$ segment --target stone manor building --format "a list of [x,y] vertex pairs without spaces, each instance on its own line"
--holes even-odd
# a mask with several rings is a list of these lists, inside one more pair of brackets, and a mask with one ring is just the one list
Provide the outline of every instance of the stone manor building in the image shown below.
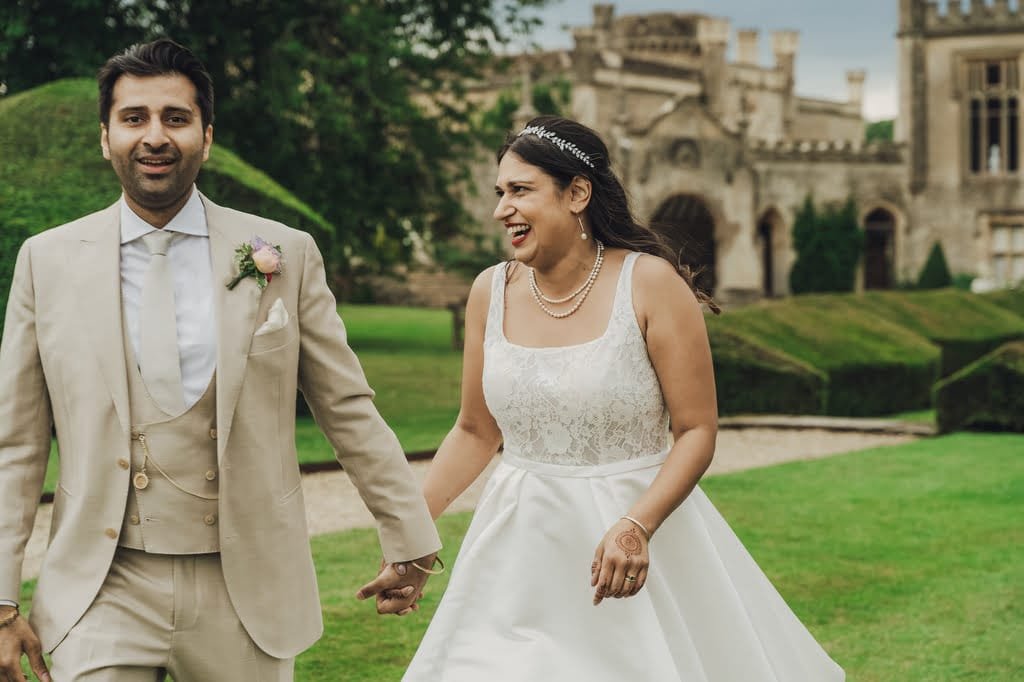
[[[935,241],[941,242],[952,271],[977,275],[981,285],[1003,285],[1024,280],[1024,185],[1021,174],[1020,75],[1024,68],[1024,10],[1011,8],[1007,0],[973,0],[965,11],[956,0],[943,8],[929,0],[899,0],[900,100],[894,143],[865,144],[862,110],[864,71],[847,71],[848,100],[838,102],[795,95],[794,67],[798,54],[798,34],[787,30],[770,34],[774,63],[759,64],[759,32],[737,30],[733,62],[726,59],[732,32],[729,20],[693,13],[659,13],[618,17],[612,4],[594,4],[592,25],[573,29],[573,49],[520,56],[522,69],[477,90],[481,103],[518,84],[527,93],[529,82],[563,79],[571,82],[571,115],[603,133],[638,214],[682,244],[706,270],[703,283],[722,301],[736,301],[788,294],[788,275],[795,257],[790,240],[795,213],[809,192],[818,206],[854,197],[866,236],[857,287],[886,288],[915,279]],[[493,225],[493,204],[487,192],[467,201],[482,225]],[[477,175],[481,188],[493,184],[494,166],[490,158]],[[517,113],[520,122],[532,113],[528,104]]]

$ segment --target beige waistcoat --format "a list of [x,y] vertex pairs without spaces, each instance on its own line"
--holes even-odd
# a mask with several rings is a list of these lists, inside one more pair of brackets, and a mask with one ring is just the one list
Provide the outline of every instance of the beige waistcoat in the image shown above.
[[119,541],[119,545],[156,554],[193,554],[218,552],[220,548],[218,527],[218,484],[215,375],[201,398],[180,416],[170,417],[159,408],[148,394],[133,354],[131,341],[125,337],[126,364],[132,425],[131,458],[131,483]]

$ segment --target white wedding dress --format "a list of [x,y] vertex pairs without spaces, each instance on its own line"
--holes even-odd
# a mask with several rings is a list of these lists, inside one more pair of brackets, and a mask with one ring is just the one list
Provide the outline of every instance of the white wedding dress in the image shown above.
[[481,498],[456,561],[448,589],[403,680],[411,682],[838,682],[846,677],[794,615],[699,487],[663,524],[650,544],[651,563],[646,587],[635,597],[594,604],[589,571],[597,543],[650,485],[670,445],[668,414],[632,306],[631,275],[637,254],[629,254],[621,271],[607,331],[594,341],[566,347],[530,348],[509,343],[503,332],[505,265],[495,271],[486,329],[483,385],[486,401],[504,436],[504,453]]

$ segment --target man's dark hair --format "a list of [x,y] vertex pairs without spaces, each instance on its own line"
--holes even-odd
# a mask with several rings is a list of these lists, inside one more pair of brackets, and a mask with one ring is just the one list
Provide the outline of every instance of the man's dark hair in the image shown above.
[[121,76],[127,74],[140,77],[168,75],[178,73],[188,78],[196,88],[196,103],[200,111],[203,129],[212,124],[214,116],[214,96],[212,79],[199,59],[187,48],[167,38],[161,38],[148,43],[132,45],[123,52],[110,58],[100,69],[97,76],[99,91],[99,113],[102,124],[108,125],[112,106],[114,85]]

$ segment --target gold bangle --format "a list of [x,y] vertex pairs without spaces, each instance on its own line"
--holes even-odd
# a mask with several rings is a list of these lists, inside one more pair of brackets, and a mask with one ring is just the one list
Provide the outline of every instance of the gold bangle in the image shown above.
[[7,627],[14,623],[20,616],[20,611],[18,607],[13,607],[14,611],[7,616],[0,619],[0,629]]
[[644,525],[634,518],[627,515],[620,517],[620,518],[631,522],[637,526],[643,533],[646,539],[650,541],[651,537],[650,533]]
[[441,575],[445,570],[445,565],[439,556],[435,556],[433,564],[440,564],[441,566],[440,570],[435,570],[431,567],[430,569],[424,568],[414,561],[409,562],[412,566],[420,571],[429,575]]

